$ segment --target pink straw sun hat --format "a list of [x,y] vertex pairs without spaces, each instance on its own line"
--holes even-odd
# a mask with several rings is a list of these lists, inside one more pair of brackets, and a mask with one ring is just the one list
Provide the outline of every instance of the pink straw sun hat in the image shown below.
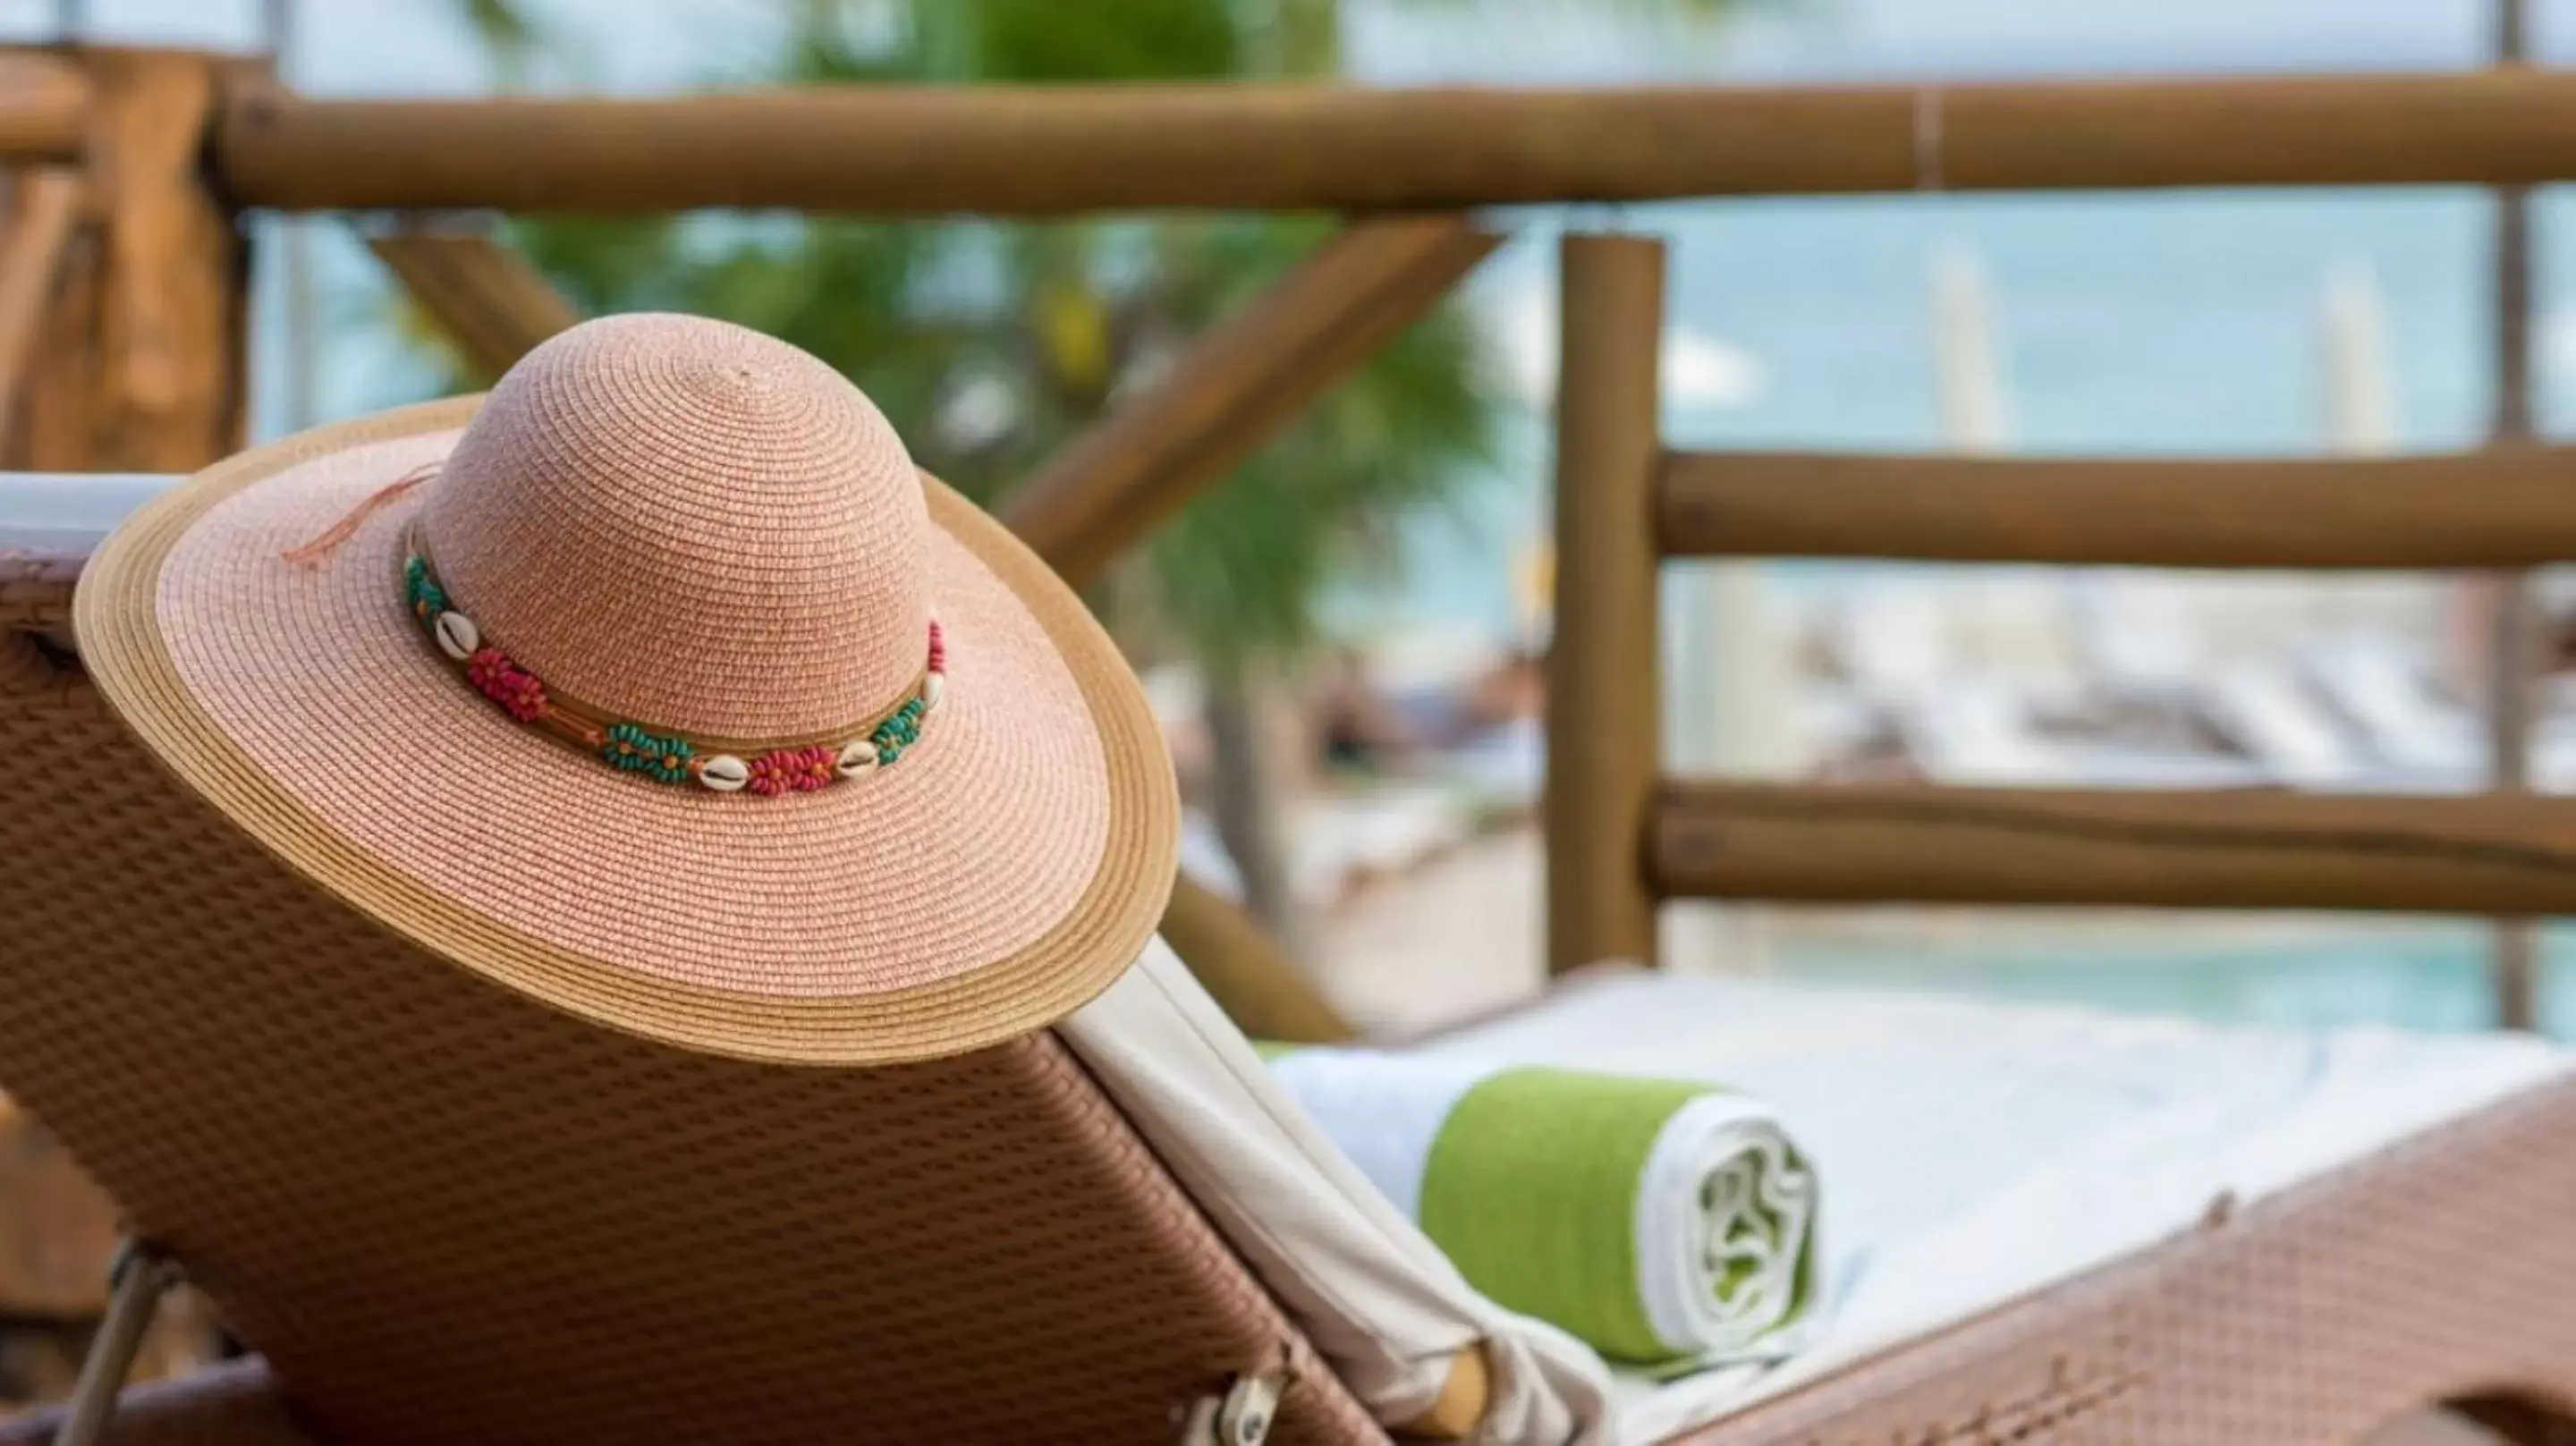
[[1041,1028],[1093,996],[1131,962],[1154,925],[1174,874],[1178,811],[1170,767],[1140,687],[1077,597],[997,523],[915,468],[888,421],[841,376],[789,344],[703,318],[637,314],[587,323],[537,348],[488,395],[397,410],[259,447],[209,469],[132,518],[99,551],[80,584],[75,620],[87,666],[121,717],[185,783],[312,882],[467,971],[618,1029],[706,1051],[777,1061],[862,1064],[949,1055]]

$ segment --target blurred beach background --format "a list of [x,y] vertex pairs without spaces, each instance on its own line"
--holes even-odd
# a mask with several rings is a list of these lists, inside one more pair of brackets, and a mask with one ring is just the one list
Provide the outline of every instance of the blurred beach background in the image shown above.
[[[1296,946],[1338,999],[1369,1024],[1411,1027],[1510,998],[1539,982],[1535,649],[1544,645],[1555,233],[1569,225],[1649,230],[1674,242],[1666,430],[1680,445],[2120,454],[2364,452],[2477,446],[2492,424],[2492,198],[2463,190],[1971,198],[1940,194],[1930,176],[1921,195],[1509,213],[1517,237],[1462,293],[1491,445],[1387,521],[1392,550],[1318,581],[1313,635],[1263,654],[1256,737],[1277,840]],[[2481,593],[2462,579],[2216,579],[1789,563],[1681,568],[1674,586],[1668,745],[1682,767],[1761,776],[1914,775],[1940,780],[2463,789],[2485,783]],[[2122,6],[2043,0],[1792,0],[1669,6],[1554,0],[1342,0],[1335,68],[1357,83],[1807,81],[2473,67],[2488,58],[2487,0],[2173,0]],[[2474,922],[1686,907],[1672,917],[1677,968],[1772,972],[1826,983],[1973,990],[2225,1019],[2475,1029],[2492,1021],[2486,929]],[[70,13],[93,39],[254,50],[282,33],[288,80],[313,95],[474,93],[502,86],[652,92],[764,77],[813,6],[757,0],[269,0],[0,0],[0,34],[40,40]],[[452,379],[345,226],[261,221],[255,426],[264,436],[434,392]],[[2547,193],[2537,198],[2537,417],[2545,434],[2576,428],[2576,215]],[[1217,818],[1206,671],[1185,647],[1142,658],[1198,804],[1189,867],[1222,889],[1245,885]],[[2576,699],[2541,725],[2532,769],[2538,787],[2576,789]],[[2535,58],[2576,57],[2576,2],[2537,0]],[[2576,1034],[2576,965],[2543,970],[2543,1025]],[[931,387],[941,415],[894,417],[905,431],[972,423],[980,391]],[[545,40],[516,61],[494,45],[492,19],[506,12]],[[904,5],[827,6],[843,29],[902,24]],[[2576,956],[2576,935],[2549,934],[2543,957]]]

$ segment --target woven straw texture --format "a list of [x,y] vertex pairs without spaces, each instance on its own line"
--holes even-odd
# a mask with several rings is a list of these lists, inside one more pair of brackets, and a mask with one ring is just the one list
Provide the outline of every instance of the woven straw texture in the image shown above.
[[[18,780],[0,817],[0,909],[11,943],[0,955],[0,1085],[47,1122],[291,1384],[299,1413],[322,1439],[385,1446],[474,1443],[1163,1441],[1172,1411],[1243,1370],[1284,1366],[1294,1378],[1277,1439],[1320,1446],[1380,1437],[1053,1037],[1041,1034],[962,1056],[879,1068],[795,1069],[686,1050],[594,1024],[454,968],[328,898],[151,763],[62,656],[25,633],[0,632],[0,729]],[[18,562],[0,597],[17,620],[43,620],[61,563]]]
[[666,728],[741,737],[815,734],[891,709],[921,674],[933,559],[923,497],[905,447],[876,407],[831,368],[793,347],[744,328],[695,317],[627,314],[578,326],[545,342],[509,371],[433,485],[423,524],[445,583],[514,660],[563,691]]
[[[643,782],[515,722],[470,689],[426,642],[395,587],[414,497],[382,509],[318,567],[297,568],[279,555],[348,515],[391,479],[484,435],[469,398],[325,429],[237,457],[142,510],[105,544],[79,592],[77,624],[92,670],[127,722],[196,790],[297,868],[367,913],[486,977],[625,1030],[751,1058],[850,1064],[936,1057],[1026,1033],[1071,1011],[1122,971],[1153,927],[1177,860],[1177,790],[1148,704],[1115,648],[1074,595],[998,524],[932,480],[902,484],[929,519],[918,544],[950,642],[947,699],[901,762],[864,781],[781,799]],[[906,680],[918,673],[925,635],[903,619]],[[658,617],[630,607],[618,626],[650,638]],[[682,549],[663,538],[635,553],[644,560]],[[742,689],[736,702],[800,694]]]

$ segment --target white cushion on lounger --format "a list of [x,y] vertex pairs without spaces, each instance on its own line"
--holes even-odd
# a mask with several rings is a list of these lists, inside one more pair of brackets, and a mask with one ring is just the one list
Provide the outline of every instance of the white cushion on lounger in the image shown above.
[[[1573,983],[1521,1012],[1411,1048],[1432,1056],[1710,1079],[1769,1099],[1818,1165],[1823,1198],[1825,1316],[1806,1350],[1784,1364],[1703,1375],[1667,1385],[1619,1381],[1612,1440],[1648,1444],[2192,1227],[2222,1195],[2243,1206],[2569,1070],[2570,1055],[2533,1039],[2343,1030],[2321,1034],[2223,1029],[2074,1010],[1632,973]],[[1570,1340],[1484,1303],[1294,1110],[1235,1031],[1159,944],[1117,987],[1060,1029],[1235,1244],[1376,1409],[1391,1400],[1426,1402],[1448,1353],[1480,1333],[1500,1334],[1513,1426],[1483,1439],[1534,1442],[1536,1423],[1598,1415],[1599,1365]]]

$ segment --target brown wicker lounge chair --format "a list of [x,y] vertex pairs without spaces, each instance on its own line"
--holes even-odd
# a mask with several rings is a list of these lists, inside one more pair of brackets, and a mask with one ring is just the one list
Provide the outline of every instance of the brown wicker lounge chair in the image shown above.
[[[943,1063],[803,1074],[756,1070],[608,1035],[493,989],[478,1013],[426,1023],[383,964],[406,945],[306,886],[157,770],[85,686],[65,628],[82,541],[68,534],[14,549],[0,575],[0,728],[14,765],[2,872],[0,1080],[53,1127],[265,1357],[129,1393],[104,1439],[122,1443],[727,1441],[1165,1441],[1251,1380],[1283,1386],[1266,1438],[1294,1444],[1385,1440],[1068,1052],[1046,1033]],[[1706,1443],[2051,1441],[2340,1442],[2424,1401],[2460,1400],[2522,1442],[2568,1440],[2576,1362],[2576,1083],[2541,1089],[2104,1269],[1891,1352],[1689,1436]],[[762,1122],[820,1106],[846,1113],[850,1132],[785,1154]],[[53,1440],[50,1414],[0,1428],[0,1443]]]

